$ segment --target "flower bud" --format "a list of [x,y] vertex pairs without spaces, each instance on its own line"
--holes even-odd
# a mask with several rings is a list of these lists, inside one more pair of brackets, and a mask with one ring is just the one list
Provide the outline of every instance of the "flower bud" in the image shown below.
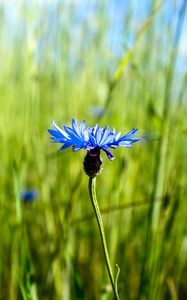
[[102,166],[102,160],[100,156],[100,149],[96,147],[97,148],[91,149],[93,150],[88,151],[83,163],[85,172],[89,177],[93,178],[101,173],[103,167]]

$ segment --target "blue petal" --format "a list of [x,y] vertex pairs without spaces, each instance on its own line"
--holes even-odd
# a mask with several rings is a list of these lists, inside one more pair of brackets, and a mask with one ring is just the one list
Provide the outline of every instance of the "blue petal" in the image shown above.
[[119,133],[115,133],[115,140],[118,140],[120,138],[121,132],[117,132]]
[[62,152],[61,151],[66,149],[70,147],[71,145],[72,147],[72,142],[71,141],[67,141],[58,151],[58,152]]
[[87,143],[89,141],[90,129],[91,128],[86,128],[84,131],[84,138]]
[[66,131],[72,140],[74,140],[75,143],[81,139],[82,139],[81,136],[78,135],[77,132],[76,132],[71,128],[67,126],[64,126],[65,131]]
[[66,141],[67,139],[59,132],[55,130],[50,130],[49,128],[48,131],[51,135],[51,137],[50,138],[54,141],[58,142],[62,142],[62,143]]
[[85,120],[81,122],[79,127],[80,129],[81,134],[83,134],[83,133],[86,128],[86,121]]
[[62,133],[62,137],[63,136],[68,139],[69,139],[69,137],[65,131],[60,128],[60,127],[56,125],[54,121],[52,121],[52,123],[53,127],[57,130],[57,133],[58,131],[61,135]]
[[58,137],[62,137],[62,134],[59,132],[55,130],[49,129],[48,128],[48,132],[53,136]]
[[97,143],[95,138],[92,134],[89,136],[89,140],[92,145],[93,146],[97,146]]
[[138,128],[133,128],[130,132],[125,135],[126,137],[135,135],[135,134],[138,130]]
[[108,136],[103,144],[107,145],[113,142],[114,140],[114,135],[112,134],[113,135],[108,135]]
[[101,149],[105,152],[110,160],[113,160],[115,158],[111,152],[109,151],[107,147],[102,147]]
[[102,135],[101,129],[102,128],[98,127],[95,134],[96,141],[98,145],[99,145]]
[[100,141],[100,145],[104,144],[107,137],[109,133],[109,127],[108,126],[104,128],[102,137]]
[[92,134],[95,136],[97,130],[99,126],[98,125],[97,123],[92,129]]
[[79,127],[78,123],[75,118],[74,120],[73,118],[72,123],[72,128],[77,135],[81,138],[80,128]]
[[119,145],[122,141],[127,141],[131,143],[132,143],[136,142],[140,140],[140,138],[133,138],[131,137],[135,135],[134,134],[138,131],[137,127],[136,129],[132,129],[129,133],[123,136],[119,139],[116,141]]
[[122,141],[118,143],[118,146],[123,146],[124,147],[131,148],[132,146],[130,141]]

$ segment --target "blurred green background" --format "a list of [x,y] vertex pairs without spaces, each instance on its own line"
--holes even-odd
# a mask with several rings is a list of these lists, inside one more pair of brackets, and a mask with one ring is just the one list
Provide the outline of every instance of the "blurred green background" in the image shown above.
[[[51,127],[51,119],[59,125],[70,124],[74,116],[79,122],[85,119],[90,127],[98,123],[103,127],[107,125],[125,133],[138,126],[142,140],[131,149],[120,148],[114,151],[116,159],[111,163],[103,153],[104,168],[97,180],[97,192],[99,204],[102,211],[108,246],[114,273],[118,272],[115,263],[121,267],[118,285],[121,300],[187,300],[187,159],[186,155],[187,139],[187,117],[186,87],[187,79],[186,0],[167,1],[147,0],[142,1],[114,0],[4,1],[0,0],[0,147],[1,151],[0,186],[0,300],[32,299],[97,300],[113,299],[96,222],[94,218],[88,192],[88,179],[83,170],[84,150],[74,153],[69,149],[58,154],[58,147],[50,142],[47,129]],[[34,201],[22,201],[20,194],[24,189],[35,189],[39,195]]]

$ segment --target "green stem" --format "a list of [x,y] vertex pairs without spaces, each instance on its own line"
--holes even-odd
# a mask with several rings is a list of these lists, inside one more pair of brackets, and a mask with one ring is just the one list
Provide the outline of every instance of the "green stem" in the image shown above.
[[89,192],[91,200],[95,214],[97,221],[99,229],[101,239],[104,253],[105,258],[108,272],[114,295],[116,300],[119,300],[119,296],[118,294],[117,287],[115,287],[115,283],[114,280],[111,266],[108,252],[107,248],[105,235],[104,230],[104,228],[100,211],[97,200],[96,195],[96,178],[91,178],[90,176],[89,181]]

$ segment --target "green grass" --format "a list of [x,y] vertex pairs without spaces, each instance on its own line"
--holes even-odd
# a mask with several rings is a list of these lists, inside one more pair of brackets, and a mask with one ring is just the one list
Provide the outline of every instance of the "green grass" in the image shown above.
[[[0,142],[1,156],[0,181],[0,299],[5,300],[44,300],[84,300],[99,300],[112,299],[112,292],[107,273],[97,226],[93,213],[88,191],[88,179],[83,170],[84,150],[73,154],[70,149],[57,155],[58,147],[51,143],[47,131],[53,118],[60,125],[69,124],[74,116],[80,121],[86,119],[89,126],[98,122],[102,126],[109,125],[124,133],[138,126],[140,136],[146,135],[148,139],[143,139],[131,149],[118,149],[114,151],[116,159],[111,163],[103,154],[104,168],[97,180],[97,195],[103,218],[114,275],[117,271],[116,262],[120,268],[118,286],[121,300],[183,300],[187,298],[187,247],[186,243],[187,189],[187,162],[186,153],[187,141],[186,130],[187,126],[186,115],[186,56],[182,57],[181,46],[186,16],[184,0],[180,8],[173,0],[167,5],[162,2],[148,1],[150,9],[144,12],[145,17],[135,18],[135,12],[140,8],[136,1],[129,2],[122,23],[123,47],[114,54],[107,43],[107,37],[110,26],[115,26],[115,20],[111,18],[107,8],[108,1],[97,1],[96,10],[86,16],[84,23],[75,23],[76,6],[58,3],[53,11],[43,4],[32,4],[30,8],[26,1],[17,5],[17,21],[19,25],[14,35],[7,22],[4,4],[0,2],[0,39],[1,43],[0,102]],[[35,187],[39,192],[39,198],[33,203],[21,203],[20,192],[24,187]],[[93,104],[104,108],[104,113],[99,117],[90,114],[90,108]],[[131,32],[136,36],[131,48],[127,49],[127,38]],[[167,19],[168,8],[175,18]],[[76,42],[76,34],[80,34],[79,43]],[[75,59],[70,58],[72,52]],[[113,48],[118,49],[117,43]]]

